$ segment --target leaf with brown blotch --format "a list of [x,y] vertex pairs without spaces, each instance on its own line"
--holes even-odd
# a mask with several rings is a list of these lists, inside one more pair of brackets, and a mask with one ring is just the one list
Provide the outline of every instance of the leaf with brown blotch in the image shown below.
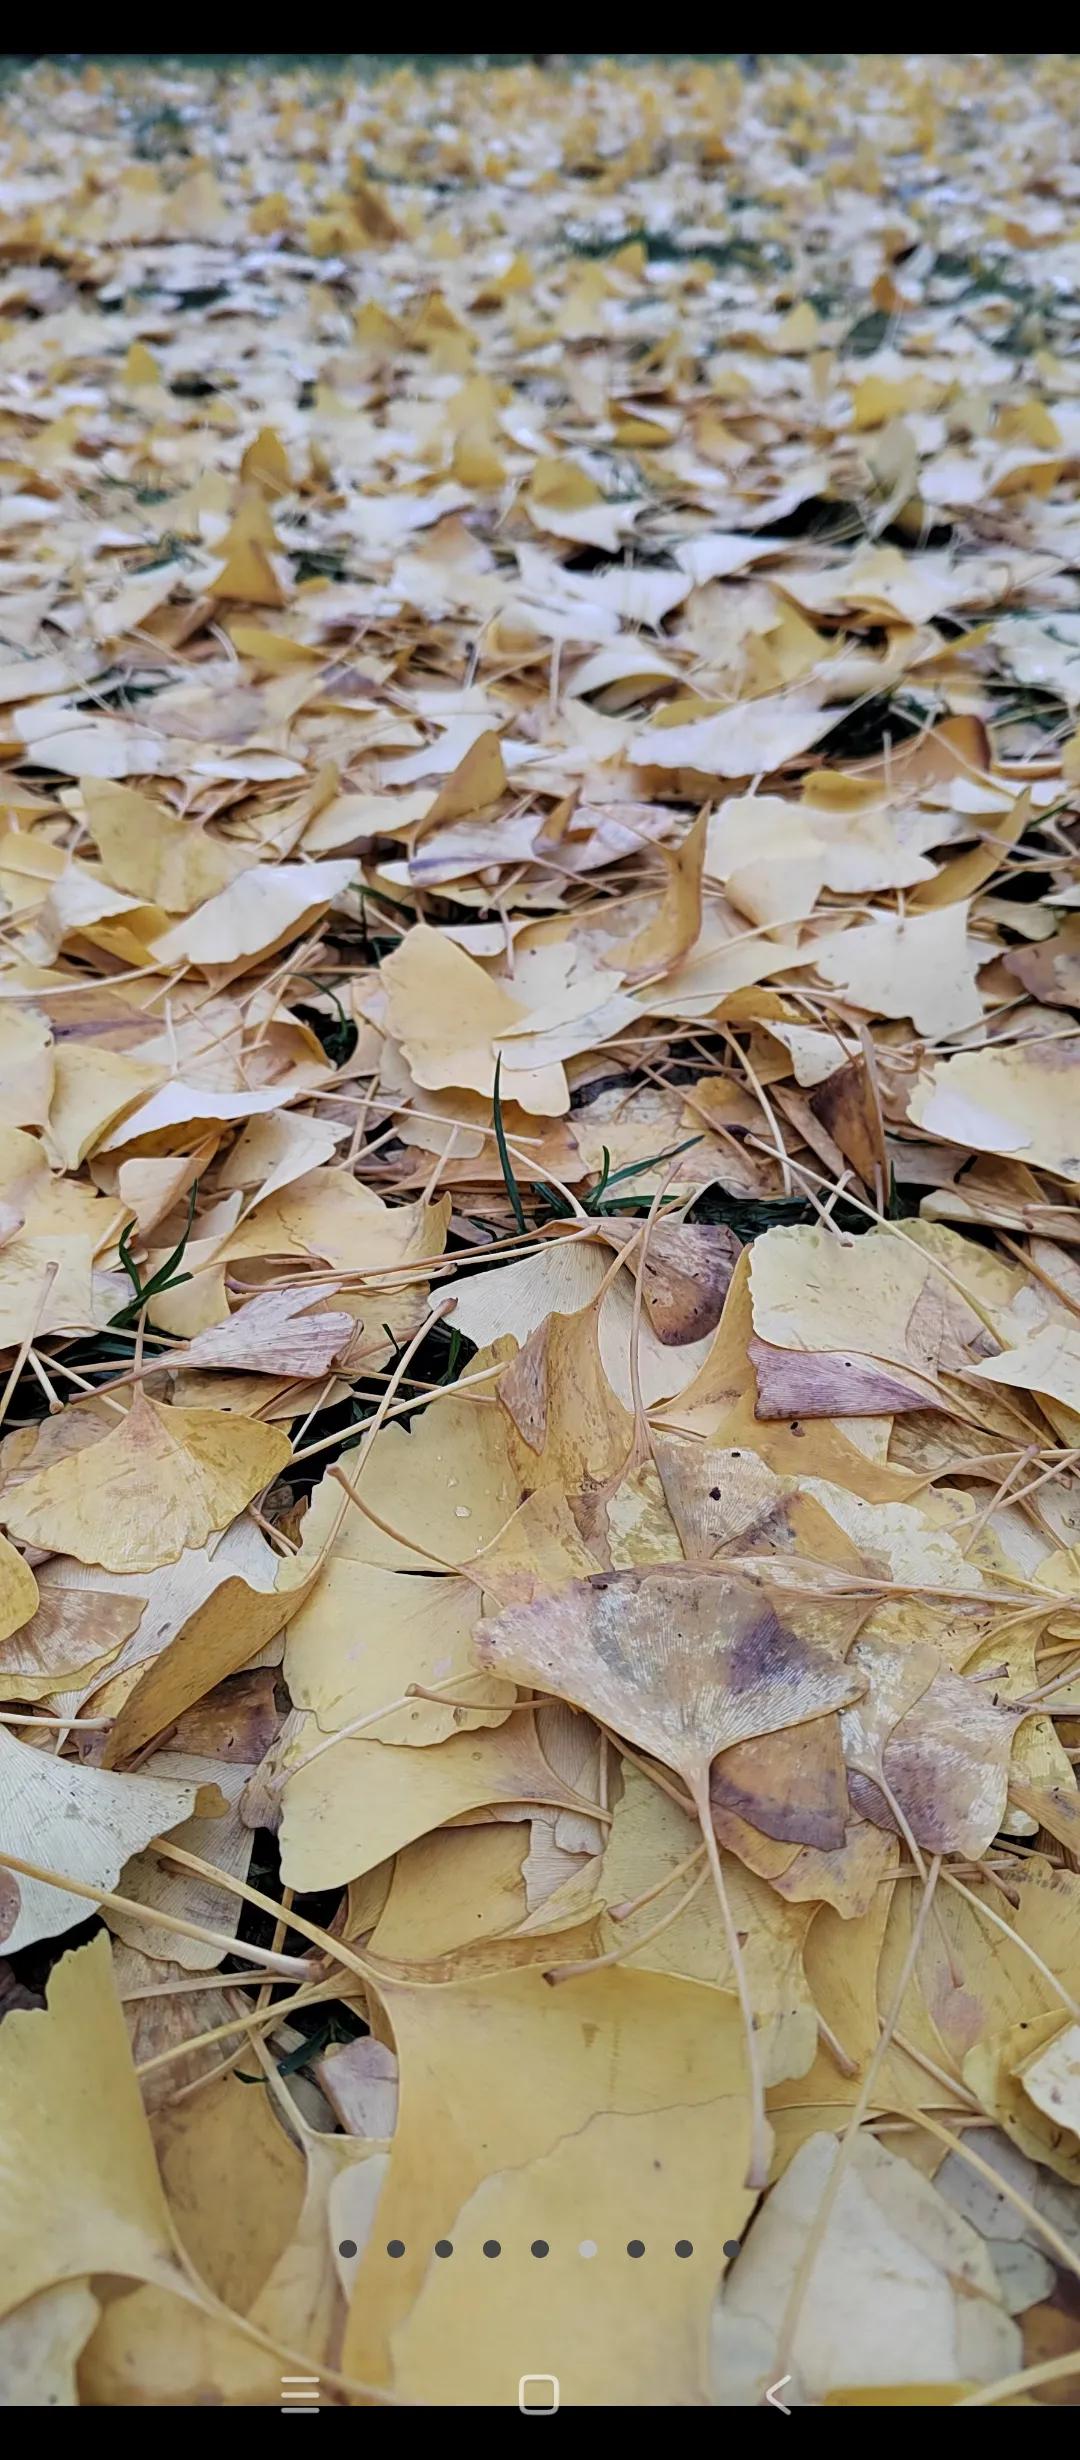
[[876,1782],[880,1778],[884,1751],[897,1724],[934,1681],[943,1664],[937,1651],[925,1643],[906,1647],[870,1635],[856,1644],[851,1657],[864,1673],[866,1687],[860,1699],[842,1712],[842,1737],[845,1761],[852,1776]]
[[823,1853],[842,1849],[850,1813],[847,1778],[838,1716],[829,1714],[733,1745],[714,1760],[710,1777],[711,1804],[735,1812],[776,1841],[814,1847]]
[[597,1576],[478,1624],[474,1642],[480,1663],[567,1700],[649,1753],[684,1779],[704,1833],[739,1987],[756,2090],[755,2135],[750,2177],[759,2183],[769,2154],[746,1982],[717,1852],[709,1798],[710,1766],[725,1747],[827,1714],[859,1697],[864,1679],[818,1645],[801,1641],[782,1621],[763,1590],[733,1575],[674,1570]]
[[820,1646],[804,1642],[782,1619],[764,1587],[727,1572],[707,1573],[674,1567],[638,1573],[600,1574],[479,1622],[476,1651],[484,1666],[585,1709],[700,1789],[717,1754],[734,1744],[818,1717],[857,1701],[866,1687],[866,1677]]
[[[737,1233],[722,1224],[669,1224],[657,1221],[645,1249],[642,1271],[642,1301],[656,1337],[667,1346],[699,1341],[719,1324],[732,1274],[742,1248]],[[616,1249],[635,1237],[635,1224],[606,1218],[598,1226],[598,1237]],[[637,1269],[641,1242],[629,1262],[629,1269]]]
[[570,1316],[550,1315],[499,1375],[494,1388],[509,1425],[508,1451],[523,1495],[555,1484],[567,1495],[582,1498],[583,1534],[588,1539],[591,1515],[600,1508],[601,1496],[617,1484],[629,1462],[634,1436],[633,1419],[610,1387],[600,1356],[596,1307],[587,1307]]
[[[988,1689],[940,1667],[890,1727],[882,1746],[876,1776],[853,1769],[848,1780],[854,1809],[877,1824],[900,1829],[901,1821],[892,1805],[898,1805],[910,1835],[930,1854],[954,1853],[975,1859],[984,1854],[1001,1826],[1008,1799],[1010,1758],[1017,1727],[1032,1710],[996,1701]],[[859,1643],[852,1657],[870,1672],[870,1693],[848,1717],[873,1719],[876,1676],[883,1662],[876,1643]],[[892,1707],[900,1695],[891,1681],[887,1691]],[[883,1778],[889,1790],[886,1797],[878,1780]],[[912,1649],[907,1657],[925,1654]]]
[[1047,1005],[1076,1009],[1080,1004],[1080,918],[1069,918],[1057,934],[1039,944],[1010,949],[1002,959],[1007,969],[1038,1002]]
[[868,1060],[864,1054],[845,1063],[810,1092],[809,1108],[868,1188],[887,1187],[888,1165],[880,1101]]
[[814,1350],[779,1349],[755,1337],[746,1346],[757,1381],[757,1417],[778,1420],[857,1417],[928,1409],[949,1410],[948,1396],[928,1378],[864,1355]]

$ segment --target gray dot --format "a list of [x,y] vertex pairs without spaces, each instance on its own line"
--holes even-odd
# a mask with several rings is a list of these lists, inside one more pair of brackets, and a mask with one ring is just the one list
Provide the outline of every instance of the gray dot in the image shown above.
[[723,2251],[728,2260],[732,2260],[740,2253],[740,2244],[738,2240],[733,2239],[724,2242]]
[[635,2239],[628,2242],[626,2253],[633,2258],[643,2257],[645,2250],[644,2242],[639,2239]]
[[531,2252],[534,2257],[540,2259],[545,2258],[549,2252],[549,2243],[541,2239],[532,2242]]
[[497,2258],[501,2253],[501,2245],[499,2241],[492,2239],[484,2242],[483,2251],[487,2258]]
[[453,2252],[453,2243],[445,2239],[440,2239],[435,2246],[435,2253],[438,2258],[449,2258]]
[[399,2239],[392,2239],[387,2245],[387,2255],[395,2259],[402,2257],[405,2252],[404,2242]]
[[344,2258],[348,2259],[354,2257],[357,2253],[357,2243],[349,2238],[339,2242],[338,2252]]
[[675,2249],[676,2257],[687,2258],[693,2255],[693,2244],[688,2240],[682,2239],[676,2242]]

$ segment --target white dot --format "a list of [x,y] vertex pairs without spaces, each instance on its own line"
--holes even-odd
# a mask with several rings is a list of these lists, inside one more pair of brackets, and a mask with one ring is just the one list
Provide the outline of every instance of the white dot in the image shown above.
[[596,2256],[598,2249],[597,2242],[587,2238],[579,2244],[578,2252],[581,2257],[588,2259]]
[[471,1511],[469,1507],[461,1505],[455,1507],[455,1517],[462,1519],[471,1517]]

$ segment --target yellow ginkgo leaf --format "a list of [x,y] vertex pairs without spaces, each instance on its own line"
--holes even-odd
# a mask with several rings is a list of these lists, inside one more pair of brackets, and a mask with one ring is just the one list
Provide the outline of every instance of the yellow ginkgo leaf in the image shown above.
[[308,1601],[291,1617],[286,1650],[286,1675],[294,1705],[312,1711],[322,1732],[330,1732],[373,1714],[383,1704],[404,1698],[407,1684],[442,1685],[476,1703],[475,1708],[463,1708],[457,1698],[446,1705],[415,1697],[366,1730],[375,1740],[395,1744],[429,1744],[474,1727],[501,1725],[516,1696],[513,1686],[476,1674],[470,1638],[481,1607],[478,1591],[471,1581],[412,1576],[371,1567],[363,1575],[363,1614],[357,1615],[357,1574],[345,1555],[329,1561]]
[[291,481],[289,462],[284,446],[274,427],[264,426],[245,450],[241,462],[241,476],[246,484],[259,486],[269,495],[278,495],[288,491]]
[[[635,2114],[605,2110],[528,2163],[490,2172],[447,2227],[456,2260],[430,2268],[410,2313],[391,2338],[394,2391],[409,2403],[500,2404],[506,2382],[535,2374],[542,2347],[545,2370],[558,2374],[560,2402],[579,2407],[698,2407],[709,2398],[709,2318],[728,2243],[737,2238],[747,2199],[740,2180],[746,2152],[737,2132],[737,2038],[730,2023],[718,2030],[714,2099]],[[626,2251],[642,2245],[646,2263],[628,2266]],[[670,2260],[685,2246],[693,2252],[693,2266]],[[551,2250],[545,2262],[534,2261],[535,2240]],[[484,2261],[490,2244],[502,2251],[497,2265]],[[482,2299],[486,2329],[473,2328]]]
[[225,1528],[261,1488],[269,1484],[290,1457],[289,1439],[278,1430],[221,1411],[176,1409],[148,1400],[138,1387],[135,1400],[118,1428],[76,1456],[61,1459],[25,1481],[2,1506],[9,1531],[21,1540],[115,1572],[142,1572],[177,1560],[185,1548],[201,1546],[211,1532]]
[[139,1061],[123,1053],[66,1041],[54,1053],[55,1085],[45,1136],[47,1145],[65,1170],[73,1171],[88,1154],[92,1153],[114,1123],[161,1084],[166,1070]]
[[287,594],[265,549],[256,540],[246,539],[235,547],[209,585],[209,594],[220,599],[241,601],[249,604],[281,608],[287,604]]
[[[389,996],[388,1022],[418,1085],[430,1089],[457,1085],[491,1097],[495,1087],[496,1039],[524,1023],[527,1012],[508,990],[447,937],[424,923],[415,925],[384,964],[381,972]],[[557,1062],[537,1069],[514,1069],[511,1050],[507,1052],[501,1076],[501,1095],[533,1114],[556,1115],[566,1110],[569,1100],[563,1068]]]
[[[588,2287],[592,2269],[577,2253],[583,2235],[598,2246],[596,2273],[618,2264],[617,2278],[625,2302],[628,2241],[649,2233],[632,2214],[635,2189],[659,2199],[650,2205],[670,2263],[676,2238],[695,2238],[668,2200],[680,2185],[691,2199],[694,2215],[711,2199],[711,2216],[702,2243],[717,2250],[706,2266],[712,2294],[725,2239],[739,2236],[753,2204],[740,2182],[746,2158],[748,2114],[739,2026],[733,2003],[697,1983],[618,1967],[584,1974],[551,1991],[542,1977],[551,1941],[529,1941],[525,1968],[449,1978],[438,1987],[419,1988],[391,1976],[380,1987],[401,2065],[400,2117],[368,2247],[358,2263],[342,2362],[393,2387],[399,2336],[431,2271],[431,2244],[443,2234],[458,2247],[473,2283],[485,2239],[500,2242],[523,2308],[530,2277],[541,2269],[529,2255],[534,2237],[551,2244],[549,2263],[568,2264],[560,2251],[572,2230],[575,2269],[562,2271],[552,2314],[583,2396],[619,2398],[613,2386],[627,2338],[603,2330],[611,2289]],[[647,2338],[641,2380],[686,2386],[700,2361],[702,2311],[695,2298],[686,2334],[664,2357],[643,2318]],[[495,2345],[472,2335],[470,2353],[449,2351],[458,2326],[436,2330],[462,2398],[490,2399]],[[434,2332],[444,2292],[432,2283],[436,2313],[401,2349],[409,2398],[433,2382]],[[580,2146],[591,2122],[599,2123],[596,2156],[585,2155],[592,2194],[575,2198],[566,2148]],[[544,2183],[544,2209],[530,2221],[528,2193],[514,2190],[514,2176]],[[454,2230],[478,2191],[493,2198],[489,2227],[483,2202],[463,2238]],[[519,2347],[508,2299],[499,2322]],[[405,2251],[392,2265],[385,2244],[399,2237]],[[709,2195],[699,2208],[695,2179],[709,2181]],[[596,2334],[583,2330],[594,2293]],[[506,2237],[493,2219],[507,2213]]]
[[[304,1891],[339,1885],[370,1870],[416,1838],[468,1813],[495,1805],[532,1803],[587,1815],[594,1806],[552,1770],[535,1735],[532,1718],[518,1714],[494,1729],[459,1732],[422,1750],[359,1738],[330,1740],[322,1750],[315,1720],[306,1724],[285,1752],[281,1839],[282,1871],[288,1884]],[[290,1759],[301,1763],[289,1774]]]
[[82,795],[88,829],[100,853],[106,878],[115,886],[168,913],[184,913],[221,891],[249,864],[244,852],[206,834],[196,823],[180,821],[148,797],[123,786],[89,778],[82,782]]
[[102,2311],[86,2281],[71,2280],[43,2290],[0,2320],[0,2395],[6,2407],[61,2408],[80,2404],[75,2365]]
[[[0,1539],[0,1643],[7,1642],[10,1636],[29,1624],[39,1605],[39,1590],[33,1572],[14,1546],[5,1539]],[[0,1688],[4,1678],[0,1671]]]
[[0,2038],[0,2158],[5,2226],[0,2251],[0,2314],[58,2283],[109,2273],[128,2279],[183,2286],[168,2211],[131,2057],[105,1933],[62,1959],[50,1978],[47,2009],[10,2013]]
[[311,922],[348,887],[357,874],[354,862],[343,861],[307,864],[255,864],[153,942],[153,957],[165,969],[178,964],[193,964],[205,969],[234,966],[255,956],[268,953],[310,926]]
[[[333,1536],[332,1558],[399,1571],[430,1573],[434,1562],[457,1567],[489,1548],[516,1509],[521,1490],[511,1460],[505,1420],[500,1410],[470,1406],[468,1395],[450,1396],[444,1403],[417,1416],[408,1432],[401,1424],[383,1427],[366,1455],[354,1499],[346,1500],[340,1484],[328,1474],[314,1490],[302,1531],[304,1561],[311,1561]],[[347,1454],[344,1474],[352,1476]]]
[[48,1122],[54,1087],[54,1068],[52,1038],[46,1019],[33,1008],[6,1006],[0,1010],[0,1128],[44,1127]]
[[[111,1891],[128,1857],[141,1851],[151,1837],[189,1818],[197,1801],[197,1784],[178,1777],[167,1780],[116,1773],[59,1759],[15,1738],[5,1726],[0,1729],[0,1853],[31,1862],[84,1885]],[[19,1875],[20,1910],[4,1944],[8,1953],[63,1932],[72,1920],[72,1896],[39,1880]]]

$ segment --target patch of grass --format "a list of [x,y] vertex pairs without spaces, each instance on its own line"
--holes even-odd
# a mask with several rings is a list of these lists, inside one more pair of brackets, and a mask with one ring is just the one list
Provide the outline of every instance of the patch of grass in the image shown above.
[[789,251],[777,240],[756,241],[739,235],[713,241],[694,241],[669,229],[652,229],[640,224],[614,236],[573,235],[566,246],[569,254],[591,260],[608,259],[634,243],[643,247],[649,263],[708,261],[716,271],[725,271],[738,267],[755,273],[789,270],[792,262]]
[[892,319],[886,311],[873,309],[858,317],[845,336],[842,347],[845,352],[856,357],[869,356],[881,348],[887,339]]
[[518,1231],[522,1234],[526,1233],[527,1225],[520,1193],[507,1146],[502,1113],[500,1085],[502,1060],[500,1051],[496,1061],[493,1097],[493,1119],[496,1144],[505,1187]]
[[192,1279],[191,1273],[175,1269],[182,1261],[191,1233],[199,1185],[197,1178],[191,1188],[185,1229],[174,1250],[152,1276],[144,1284],[130,1251],[132,1224],[126,1226],[119,1240],[120,1260],[133,1286],[134,1298],[108,1320],[110,1329],[123,1330],[135,1325],[141,1312],[153,1298]]

